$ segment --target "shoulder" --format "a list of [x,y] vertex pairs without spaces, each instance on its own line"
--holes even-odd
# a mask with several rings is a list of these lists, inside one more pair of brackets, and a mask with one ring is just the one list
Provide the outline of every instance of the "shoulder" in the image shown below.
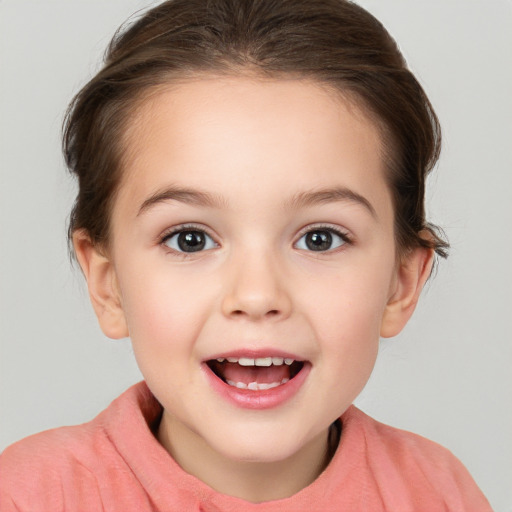
[[99,422],[93,421],[79,426],[58,428],[30,436],[8,447],[0,456],[0,504],[8,510],[8,503],[12,501],[13,510],[63,510],[67,489],[73,488],[76,494],[87,493],[89,501],[98,493],[98,483],[95,470],[99,463],[99,456],[103,457],[112,450]]
[[140,384],[129,389],[93,420],[82,425],[54,429],[28,437],[8,447],[0,456],[0,509],[4,512],[18,511],[77,510],[102,510],[102,504],[115,490],[127,485],[133,488],[132,475],[129,466],[119,450],[119,445],[124,439],[116,439],[119,423],[128,431],[123,437],[131,437],[134,422],[146,425],[143,413],[147,392],[145,387]]
[[100,437],[92,424],[86,424],[81,426],[60,428],[31,436],[8,447],[0,456],[0,503],[7,508],[9,503],[13,506],[12,510],[42,510],[46,507],[50,507],[54,510],[62,510],[64,505],[63,487],[62,482],[92,492],[97,486],[93,471],[95,446]]
[[405,457],[406,458],[413,454],[424,457],[425,461],[429,461],[439,463],[440,460],[451,463],[456,460],[449,450],[437,443],[417,434],[385,424],[369,416],[357,408],[353,407],[352,414],[364,431],[365,437],[373,446],[389,450],[391,454],[399,458]]
[[449,450],[437,443],[417,434],[390,426],[376,420],[355,408],[354,414],[362,427],[366,442],[375,454],[406,468],[420,467],[429,474],[443,470],[467,473],[462,464]]
[[394,489],[395,493],[408,497],[412,503],[422,503],[414,510],[427,510],[431,507],[444,506],[446,510],[461,511],[470,510],[487,511],[491,510],[488,502],[463,464],[447,449],[437,443],[416,434],[389,426],[373,419],[353,406],[348,412],[349,423],[360,432],[361,442],[364,446],[366,463],[374,481],[380,489]]

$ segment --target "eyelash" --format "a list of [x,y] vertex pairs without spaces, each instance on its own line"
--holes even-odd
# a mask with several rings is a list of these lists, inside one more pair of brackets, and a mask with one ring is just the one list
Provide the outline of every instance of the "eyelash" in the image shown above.
[[[172,237],[183,232],[198,232],[203,233],[214,242],[217,247],[219,246],[214,237],[204,227],[193,224],[182,224],[174,227],[163,233],[159,238],[158,243],[163,246],[170,252],[184,258],[190,257],[196,252],[201,253],[205,250],[187,252],[174,249],[168,246],[167,243]],[[309,233],[324,231],[338,236],[343,242],[340,246],[331,249],[315,251],[313,250],[305,251],[320,254],[336,252],[346,246],[354,243],[353,239],[349,233],[341,229],[328,225],[321,224],[317,225],[309,225],[301,231],[293,245],[295,248],[301,239]]]
[[205,227],[192,224],[183,224],[173,227],[166,231],[160,236],[158,241],[159,245],[163,246],[168,252],[183,258],[188,258],[192,256],[197,252],[199,253],[204,252],[203,250],[194,252],[194,251],[189,252],[176,250],[168,246],[167,243],[172,237],[183,232],[198,232],[203,233],[214,242],[217,247],[219,245]]
[[313,251],[311,250],[306,252],[312,252],[318,255],[336,252],[346,247],[354,244],[354,240],[352,236],[348,232],[337,227],[330,225],[320,224],[318,225],[309,225],[301,231],[294,245],[295,247],[301,239],[309,233],[317,231],[325,231],[334,234],[340,238],[343,242],[341,246],[323,251]]

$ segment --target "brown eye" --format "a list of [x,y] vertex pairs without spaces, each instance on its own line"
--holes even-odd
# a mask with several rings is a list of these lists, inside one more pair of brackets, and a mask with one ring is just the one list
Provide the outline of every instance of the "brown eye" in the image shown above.
[[324,251],[330,249],[332,244],[332,236],[329,232],[325,231],[316,231],[307,234],[305,241],[306,245],[310,250],[317,251]]
[[298,248],[304,250],[319,252],[323,252],[331,250],[341,246],[347,243],[346,237],[340,233],[338,233],[334,230],[326,229],[313,229],[302,236],[295,246]]
[[173,233],[164,240],[164,244],[170,248],[179,252],[193,253],[213,248],[216,245],[212,238],[203,231],[197,230],[183,230]]

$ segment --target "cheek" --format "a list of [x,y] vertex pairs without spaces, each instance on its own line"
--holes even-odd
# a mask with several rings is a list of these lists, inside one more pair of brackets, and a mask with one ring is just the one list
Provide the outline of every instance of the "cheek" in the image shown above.
[[302,293],[303,309],[308,310],[317,318],[319,325],[341,334],[356,331],[374,333],[378,336],[381,321],[390,293],[393,278],[392,263],[376,260],[371,261],[368,265],[361,265],[360,261],[355,263],[349,262],[327,278],[319,280],[311,279],[308,284],[302,287],[307,293]]
[[187,286],[179,280],[166,278],[164,272],[157,277],[147,276],[129,284],[123,291],[125,299],[124,309],[135,358],[142,374],[152,390],[165,389],[171,384],[176,391],[189,384],[193,374],[190,369],[195,359],[194,354],[195,344],[200,332],[202,310],[201,303],[198,299],[195,287],[189,282]]
[[317,333],[322,342],[322,366],[325,370],[326,380],[329,386],[331,396],[338,396],[341,401],[341,411],[348,405],[345,401],[346,396],[352,401],[361,391],[368,381],[373,370],[378,355],[382,312],[382,303],[365,293],[361,292],[355,288],[351,292],[346,300],[339,301],[335,304],[333,299],[324,314],[324,318],[333,319],[327,324],[322,322]]
[[344,382],[350,387],[358,387],[368,379],[378,353],[381,323],[390,291],[393,273],[392,258],[387,258],[380,267],[378,258],[368,265],[348,264],[328,280],[314,284],[307,295],[303,295],[302,309],[309,318],[309,322],[313,325],[322,346],[323,358],[335,375],[343,375]]
[[185,345],[191,342],[197,337],[203,318],[207,314],[211,300],[204,295],[209,285],[202,279],[194,279],[185,272],[171,272],[170,265],[162,264],[155,264],[143,270],[139,265],[138,275],[134,278],[129,271],[125,273],[127,279],[121,281],[121,291],[123,307],[130,335],[135,348],[139,347],[143,348],[151,346],[152,350],[165,351],[178,350],[180,345]]

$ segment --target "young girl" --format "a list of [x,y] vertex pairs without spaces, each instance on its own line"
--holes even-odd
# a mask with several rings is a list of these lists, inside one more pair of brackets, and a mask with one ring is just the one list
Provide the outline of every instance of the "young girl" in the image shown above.
[[447,244],[424,216],[425,178],[440,153],[440,129],[430,103],[381,24],[361,8],[342,0],[170,0],[154,8],[112,40],[104,67],[75,98],[67,115],[64,139],[65,159],[80,185],[68,230],[102,330],[111,338],[129,337],[145,381],[129,389],[89,424],[41,433],[11,446],[0,456],[0,510],[277,511],[490,510],[488,503],[461,463],[443,448],[420,437],[377,423],[351,404],[366,384],[376,359],[379,338],[397,335],[411,317],[435,255],[446,256]]

